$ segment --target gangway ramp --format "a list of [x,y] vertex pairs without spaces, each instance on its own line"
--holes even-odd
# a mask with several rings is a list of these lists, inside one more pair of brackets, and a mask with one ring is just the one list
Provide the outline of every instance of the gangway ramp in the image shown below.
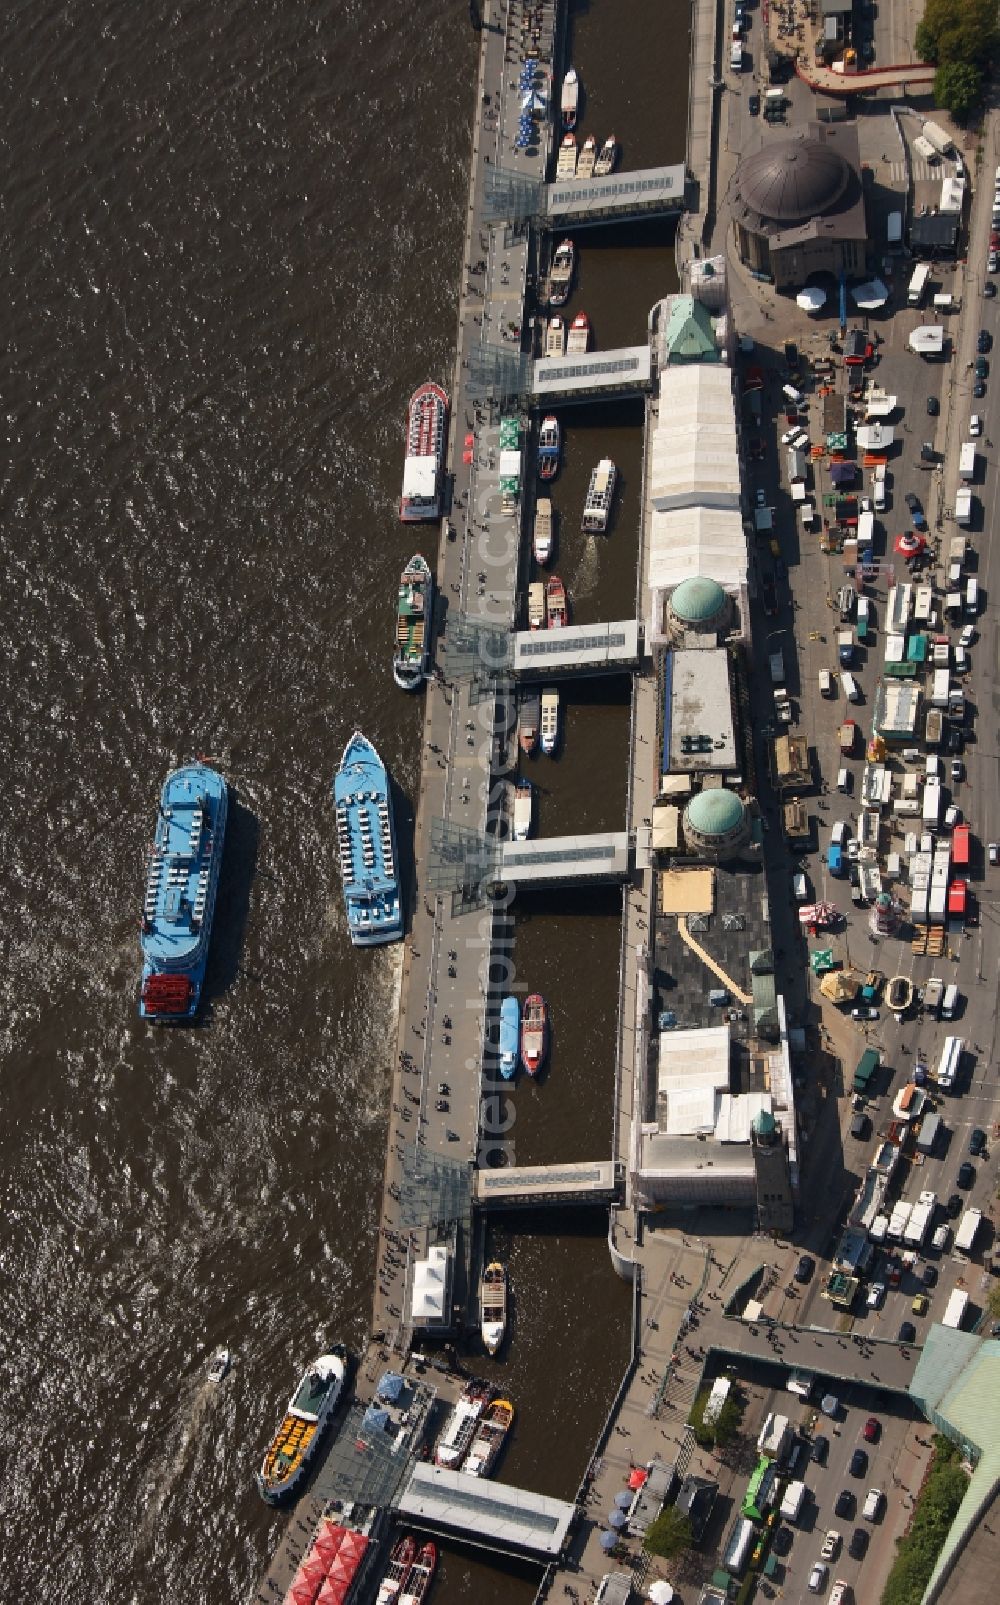
[[655,168],[620,172],[601,179],[573,179],[558,181],[547,185],[545,225],[550,229],[569,228],[577,230],[583,227],[675,214],[683,210],[685,205],[685,168],[683,163]]
[[650,347],[645,345],[566,354],[562,357],[540,357],[533,362],[531,372],[532,403],[540,407],[555,404],[588,403],[600,398],[630,398],[652,390],[652,359]]
[[552,1561],[561,1554],[575,1513],[574,1505],[551,1497],[419,1461],[396,1506],[398,1515],[415,1527],[428,1530],[443,1537],[455,1537],[487,1549]]
[[495,1169],[478,1169],[475,1178],[473,1200],[478,1207],[505,1208],[609,1204],[618,1200],[622,1190],[622,1177],[618,1166],[610,1160],[590,1163],[564,1164],[529,1167],[514,1166]]
[[623,832],[505,841],[502,845],[497,879],[516,888],[541,888],[573,884],[624,883],[629,876],[630,846],[628,834]]
[[621,673],[637,667],[643,655],[643,632],[638,622],[633,619],[613,623],[566,626],[554,630],[516,631],[513,638],[513,667],[515,674],[524,679],[557,679],[573,674]]

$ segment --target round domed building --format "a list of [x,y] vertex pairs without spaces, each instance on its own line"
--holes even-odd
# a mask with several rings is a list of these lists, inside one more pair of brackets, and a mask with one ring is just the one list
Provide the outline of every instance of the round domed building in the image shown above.
[[745,266],[781,289],[800,289],[813,273],[857,275],[865,271],[867,231],[857,132],[854,125],[809,123],[768,138],[763,146],[742,161],[734,174],[729,195],[737,254]]
[[715,579],[694,575],[680,582],[669,596],[666,612],[667,633],[675,641],[692,634],[717,636],[728,628],[732,609],[731,599]]
[[748,809],[736,792],[724,787],[708,787],[694,794],[683,811],[682,825],[685,843],[690,850],[705,859],[722,861],[739,856],[750,840],[752,827]]

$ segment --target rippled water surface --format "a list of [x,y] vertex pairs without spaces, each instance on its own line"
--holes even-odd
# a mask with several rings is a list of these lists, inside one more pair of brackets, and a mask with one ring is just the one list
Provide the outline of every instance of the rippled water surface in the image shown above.
[[[359,1344],[367,1329],[397,954],[355,954],[345,933],[326,802],[330,776],[355,722],[374,738],[413,807],[421,706],[397,694],[387,671],[396,578],[413,545],[395,521],[406,396],[427,375],[450,383],[477,48],[463,0],[214,1],[166,6],[159,0],[15,0],[0,20],[0,217],[5,313],[2,695],[4,964],[0,975],[2,1254],[4,1599],[223,1605],[248,1595],[280,1527],[252,1490],[252,1468],[302,1365],[331,1337]],[[522,1233],[509,1246],[522,1290],[519,1344],[525,1396],[551,1394],[512,1450],[514,1472],[568,1494],[584,1461],[553,1477],[547,1447],[563,1428],[579,1458],[623,1362],[628,1295],[610,1273],[600,1225]],[[213,756],[235,788],[202,1023],[167,1034],[140,1027],[135,1011],[142,863],[165,770],[197,752]],[[618,909],[614,901],[584,915],[536,916],[540,959],[573,982],[557,943],[585,928],[587,962],[608,996],[592,1004],[611,1052]],[[682,159],[683,131],[637,115],[643,79],[615,72],[603,90],[607,117],[633,117],[637,161]],[[574,13],[584,74],[606,54],[609,17],[640,19],[653,0],[598,0]],[[448,1560],[447,1598],[530,1599],[533,1586]],[[552,1084],[548,1130],[525,1118],[528,1150],[574,1149],[574,1111]],[[579,1287],[623,1320],[588,1353],[567,1299]],[[616,691],[606,714],[580,706],[619,753],[627,714]],[[204,1385],[205,1358],[224,1341],[237,1356],[223,1389]],[[669,288],[670,243],[652,239],[643,270]],[[640,339],[646,309],[627,321],[607,289],[607,327]],[[581,1143],[606,1143],[610,1121],[588,1112]],[[554,1394],[545,1334],[569,1353]],[[624,459],[638,486],[638,434],[631,418]],[[621,541],[634,562],[634,495]],[[626,600],[635,582],[621,571],[608,582]],[[652,40],[667,34],[657,5]]]

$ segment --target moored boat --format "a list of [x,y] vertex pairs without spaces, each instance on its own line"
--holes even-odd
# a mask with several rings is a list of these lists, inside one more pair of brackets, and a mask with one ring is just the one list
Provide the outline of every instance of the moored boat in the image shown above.
[[541,749],[544,754],[551,755],[556,751],[559,739],[559,713],[560,703],[558,687],[543,688],[541,695],[541,708],[540,727]]
[[567,621],[567,604],[565,588],[561,579],[557,576],[553,575],[545,585],[546,609],[547,623],[549,628],[556,628],[564,626]]
[[375,748],[360,731],[355,731],[345,748],[341,763],[333,783],[339,858],[346,912],[352,944],[362,946],[381,944],[400,939],[403,932],[402,910],[398,870],[395,859],[394,825],[387,769]]
[[594,176],[599,178],[607,176],[614,170],[618,157],[619,149],[615,136],[611,135],[604,141],[594,167]]
[[556,477],[560,466],[561,432],[558,420],[553,414],[543,418],[539,433],[537,460],[537,467],[540,478],[545,481],[550,481]]
[[537,500],[533,529],[533,552],[536,562],[542,566],[546,565],[551,557],[553,517],[552,502],[548,497],[541,497]]
[[546,627],[546,604],[544,583],[538,581],[529,583],[527,605],[529,629],[536,630]]
[[207,1372],[207,1380],[212,1384],[219,1384],[225,1378],[231,1366],[231,1351],[226,1347],[222,1347],[217,1351],[209,1365]]
[[459,1466],[467,1450],[479,1420],[492,1395],[491,1387],[472,1380],[466,1387],[453,1408],[435,1449],[435,1461],[440,1467],[455,1469]]
[[484,1346],[491,1356],[496,1355],[502,1345],[506,1331],[507,1278],[505,1267],[501,1262],[493,1261],[486,1266],[480,1282],[481,1335]]
[[447,431],[448,397],[439,385],[428,380],[416,390],[410,400],[407,418],[407,436],[402,495],[399,512],[400,520],[404,522],[432,521],[440,516],[444,458]]
[[139,1008],[141,1017],[155,1024],[174,1024],[193,1019],[199,1004],[208,957],[228,811],[228,786],[222,775],[199,761],[171,771],[161,789],[156,830],[148,855],[140,941],[143,963]]
[[462,1468],[469,1475],[479,1477],[489,1477],[497,1461],[514,1418],[514,1409],[508,1400],[496,1399],[488,1407],[475,1433]]
[[565,74],[562,85],[560,102],[563,128],[570,131],[576,126],[579,101],[579,79],[575,68],[570,66]]
[[531,835],[533,804],[533,791],[530,781],[521,778],[515,783],[513,807],[513,840],[525,840]]
[[548,320],[546,327],[543,356],[548,357],[561,357],[565,355],[566,347],[566,330],[564,320],[556,315]]
[[575,263],[575,247],[572,240],[564,239],[557,247],[553,258],[549,276],[549,305],[556,307],[564,305],[569,297]]
[[437,1561],[437,1550],[434,1544],[428,1542],[422,1546],[416,1560],[411,1568],[399,1598],[399,1605],[421,1605],[426,1598],[434,1577]]
[[430,624],[433,605],[433,580],[430,567],[419,552],[411,558],[401,576],[398,593],[395,652],[393,662],[393,675],[396,683],[402,690],[416,690],[426,677],[430,642]]
[[574,317],[570,326],[567,344],[567,351],[571,353],[585,353],[589,350],[591,327],[588,316],[585,312],[580,312]]
[[418,1548],[416,1540],[412,1535],[405,1535],[392,1549],[389,1562],[380,1582],[376,1601],[376,1605],[393,1605],[399,1598],[401,1591],[409,1576],[412,1567],[418,1556]]
[[521,698],[519,710],[519,745],[521,752],[530,756],[538,749],[541,703],[537,693],[526,693]]
[[305,1484],[309,1467],[318,1449],[325,1429],[333,1415],[343,1391],[347,1375],[346,1350],[338,1344],[329,1352],[320,1356],[305,1373],[265,1454],[257,1479],[258,1490],[268,1503],[276,1504],[298,1492]]
[[585,139],[579,155],[576,174],[577,179],[589,179],[594,176],[597,154],[597,144],[594,136],[589,136]]
[[500,1011],[499,1064],[500,1074],[503,1079],[511,1080],[515,1077],[518,1065],[520,1013],[517,997],[509,994],[503,998]]
[[583,514],[582,527],[585,533],[603,533],[607,527],[616,481],[616,467],[612,459],[601,459],[592,472]]
[[556,177],[559,182],[575,179],[578,155],[578,150],[576,136],[572,133],[566,133],[561,143],[557,160]]
[[522,1022],[521,1041],[521,1058],[528,1073],[533,1076],[537,1074],[544,1064],[548,1049],[548,1006],[541,994],[532,994],[526,1000]]

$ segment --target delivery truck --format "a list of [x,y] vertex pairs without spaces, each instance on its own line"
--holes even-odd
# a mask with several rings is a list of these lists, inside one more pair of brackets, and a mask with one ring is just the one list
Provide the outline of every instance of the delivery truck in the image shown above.
[[969,440],[963,443],[960,450],[959,477],[964,483],[970,483],[975,479],[976,467],[976,449],[974,441]]
[[968,527],[972,521],[972,510],[973,500],[972,491],[967,487],[962,487],[956,492],[955,509],[955,520],[959,527]]
[[955,1250],[967,1256],[971,1253],[982,1219],[982,1213],[980,1209],[971,1206],[964,1212],[955,1235],[954,1246]]
[[937,1200],[934,1191],[924,1191],[919,1194],[918,1202],[913,1208],[903,1235],[903,1241],[907,1247],[917,1249],[923,1245],[933,1218]]
[[807,1489],[805,1483],[801,1481],[791,1481],[786,1488],[780,1506],[780,1515],[790,1522],[797,1522],[801,1512],[807,1496]]
[[964,1047],[964,1038],[949,1035],[945,1040],[938,1063],[936,1080],[939,1088],[947,1091],[953,1088],[957,1079]]
[[918,307],[922,304],[930,277],[931,272],[930,265],[926,263],[920,263],[915,269],[909,282],[907,293],[907,301],[909,306]]
[[950,1296],[940,1324],[957,1329],[961,1328],[968,1304],[968,1294],[963,1290],[955,1289]]

